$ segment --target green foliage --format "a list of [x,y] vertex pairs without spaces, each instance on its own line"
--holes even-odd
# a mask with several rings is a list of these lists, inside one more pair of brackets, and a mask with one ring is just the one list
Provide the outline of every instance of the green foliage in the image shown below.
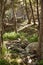
[[6,40],[8,39],[13,40],[18,39],[20,37],[19,33],[12,32],[8,33],[10,32],[6,33],[3,35],[3,39]]
[[7,60],[3,59],[0,59],[0,65],[10,65],[10,64]]
[[40,60],[38,63],[38,65],[43,65],[43,60]]
[[2,52],[1,56],[4,57],[7,53],[7,49],[5,44],[3,44],[2,47]]
[[11,32],[9,33],[10,32],[6,33],[3,35],[3,39],[6,40],[10,39],[8,40],[14,40],[19,38],[23,41],[25,39],[26,39],[30,42],[37,42],[38,40],[38,34],[35,33],[31,35],[29,35],[26,33],[21,32],[19,33]]
[[27,38],[29,42],[37,42],[38,40],[38,35],[36,34],[31,35],[33,36],[27,37]]
[[21,41],[22,41],[27,38],[27,33],[22,32],[18,33],[20,34],[20,37]]

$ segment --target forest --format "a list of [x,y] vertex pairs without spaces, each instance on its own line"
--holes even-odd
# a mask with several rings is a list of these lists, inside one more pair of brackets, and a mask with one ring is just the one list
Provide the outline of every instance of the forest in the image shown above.
[[43,65],[43,0],[0,0],[0,65]]

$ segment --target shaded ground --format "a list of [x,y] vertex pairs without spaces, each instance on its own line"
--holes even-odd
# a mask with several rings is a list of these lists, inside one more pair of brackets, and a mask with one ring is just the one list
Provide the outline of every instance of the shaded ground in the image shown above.
[[[38,55],[37,53],[38,52],[38,42],[29,43],[28,41],[25,40],[24,42],[21,43],[21,41],[20,40],[13,40],[13,41],[4,41],[5,44],[6,44],[7,48],[10,51],[10,53],[8,52],[9,54],[8,55],[11,54],[12,59],[18,58],[18,62],[19,60],[22,60],[20,61],[21,64],[21,61],[22,61],[22,63],[25,63],[27,65],[27,62],[28,64],[32,64],[35,65],[37,63]],[[36,52],[34,53],[34,49]],[[26,59],[28,60],[26,61]],[[35,60],[36,57],[36,60]],[[31,62],[30,62],[31,59]],[[18,57],[19,57],[19,58]],[[25,61],[26,61],[26,62]]]

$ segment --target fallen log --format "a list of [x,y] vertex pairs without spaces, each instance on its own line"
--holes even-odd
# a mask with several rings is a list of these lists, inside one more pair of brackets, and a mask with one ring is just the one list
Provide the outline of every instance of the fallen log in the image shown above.
[[27,25],[23,26],[25,27],[21,27],[17,30],[18,32],[24,30],[24,29],[32,26],[34,24],[29,24]]

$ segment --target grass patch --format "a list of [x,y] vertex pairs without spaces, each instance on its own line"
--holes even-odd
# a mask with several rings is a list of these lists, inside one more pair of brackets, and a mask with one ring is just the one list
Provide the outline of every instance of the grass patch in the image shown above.
[[38,40],[38,34],[34,33],[35,34],[30,35],[27,33],[22,32],[18,33],[12,32],[7,32],[9,33],[5,33],[3,36],[4,41],[5,40],[9,40],[7,39],[12,40],[17,40],[19,38],[23,41],[25,39],[26,39],[30,42],[37,42]]
[[5,33],[3,36],[3,39],[6,40],[10,39],[8,40],[14,40],[19,38],[20,37],[19,33],[11,32],[7,32],[9,33]]
[[38,35],[36,34],[34,34],[28,37],[27,38],[29,42],[37,42],[38,40]]

